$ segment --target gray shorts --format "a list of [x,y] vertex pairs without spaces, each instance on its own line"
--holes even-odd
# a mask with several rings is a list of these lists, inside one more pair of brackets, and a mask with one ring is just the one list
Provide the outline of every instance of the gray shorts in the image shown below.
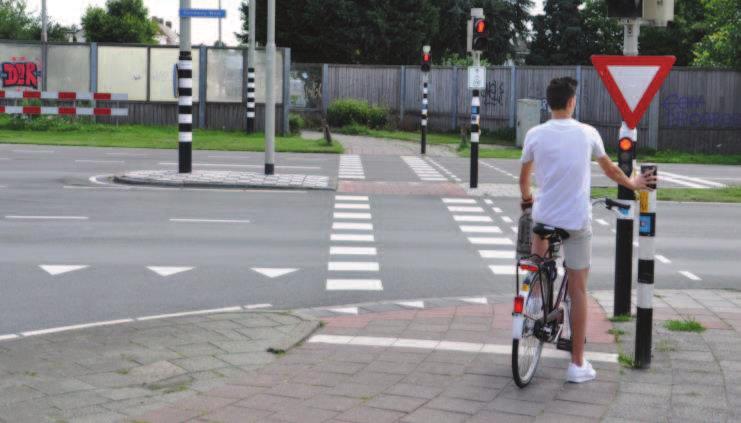
[[563,242],[563,254],[565,267],[572,270],[577,270],[588,269],[591,267],[592,235],[591,224],[588,228],[580,230],[571,230],[567,231],[570,235],[568,239]]

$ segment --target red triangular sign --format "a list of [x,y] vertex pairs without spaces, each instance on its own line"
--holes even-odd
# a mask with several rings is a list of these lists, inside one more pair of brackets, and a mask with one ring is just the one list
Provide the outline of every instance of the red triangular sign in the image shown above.
[[636,128],[642,117],[649,107],[652,100],[668,75],[676,60],[675,56],[615,56],[593,55],[591,60],[598,74],[602,80],[628,127],[632,129]]

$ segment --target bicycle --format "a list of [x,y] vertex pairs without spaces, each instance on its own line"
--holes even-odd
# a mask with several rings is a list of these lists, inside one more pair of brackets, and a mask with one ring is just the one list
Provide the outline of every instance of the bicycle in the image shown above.
[[[513,317],[512,371],[514,380],[518,387],[523,388],[530,383],[537,369],[545,343],[555,343],[557,349],[571,352],[570,321],[570,303],[568,295],[568,274],[564,263],[564,275],[557,296],[553,297],[554,286],[558,278],[557,261],[562,243],[569,237],[568,231],[562,229],[541,224],[535,224],[532,232],[548,242],[548,249],[544,257],[534,254],[517,259],[516,284],[516,295],[514,300]],[[619,216],[627,216],[633,213],[632,206],[606,198],[594,201],[593,205],[602,204]],[[519,270],[529,272],[521,284]]]

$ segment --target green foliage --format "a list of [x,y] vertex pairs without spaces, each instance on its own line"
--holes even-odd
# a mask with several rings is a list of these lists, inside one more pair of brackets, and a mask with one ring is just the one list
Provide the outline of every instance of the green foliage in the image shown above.
[[327,117],[329,124],[334,127],[344,127],[355,124],[377,129],[386,126],[388,119],[388,111],[384,108],[370,105],[365,101],[353,99],[341,99],[332,102],[328,108]]
[[154,38],[158,30],[157,24],[148,16],[148,10],[144,5],[142,0],[107,0],[105,9],[98,7],[88,7],[82,18],[82,25],[89,41],[98,42],[131,43],[139,43],[150,44],[154,43]]
[[370,135],[371,131],[366,126],[356,123],[346,125],[339,129],[340,133],[348,135]]
[[[0,39],[17,40],[40,40],[41,37],[42,25],[40,16],[33,16],[27,10],[27,5],[25,0],[0,0]],[[66,41],[65,27],[49,20],[47,29],[49,41]]]
[[702,0],[708,22],[707,34],[695,47],[693,52],[695,57],[694,64],[700,66],[726,67],[741,70],[741,0]]
[[289,123],[290,133],[296,135],[300,134],[301,130],[306,127],[306,123],[302,116],[298,114],[291,113],[289,116]]
[[668,27],[642,27],[639,42],[640,49],[642,55],[674,55],[677,59],[675,66],[690,66],[694,60],[693,47],[703,38],[707,31],[706,13],[701,0],[684,0],[675,2],[675,14],[674,21],[668,23]]
[[[451,66],[468,67],[473,65],[473,58],[469,55],[463,55],[456,53],[450,53],[441,60],[440,64],[443,66]],[[489,67],[493,65],[485,58],[481,58],[481,66]]]
[[670,331],[693,332],[702,332],[706,329],[701,324],[692,318],[689,318],[681,320],[669,320],[664,323],[664,327]]
[[610,321],[614,323],[623,323],[628,322],[632,320],[632,316],[628,315],[617,315],[610,318],[609,319]]
[[13,116],[6,120],[0,123],[0,129],[4,129],[16,131],[39,131],[43,132],[48,131],[68,132],[77,131],[88,131],[92,130],[99,131],[108,131],[114,127],[103,125],[92,124],[89,118],[78,118],[50,116],[36,116],[20,115],[18,116]]
[[620,365],[626,368],[634,368],[635,364],[634,359],[632,355],[626,354],[622,352],[618,354],[618,361]]

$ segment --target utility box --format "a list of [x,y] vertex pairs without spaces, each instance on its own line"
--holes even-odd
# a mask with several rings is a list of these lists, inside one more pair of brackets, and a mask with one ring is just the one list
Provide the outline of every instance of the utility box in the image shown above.
[[667,26],[668,22],[674,20],[674,0],[644,0],[643,7],[643,19],[650,22],[652,25],[662,27]]
[[530,129],[540,124],[541,122],[541,113],[542,101],[535,99],[517,99],[517,112],[516,135],[516,145],[521,148],[524,144],[525,136]]

